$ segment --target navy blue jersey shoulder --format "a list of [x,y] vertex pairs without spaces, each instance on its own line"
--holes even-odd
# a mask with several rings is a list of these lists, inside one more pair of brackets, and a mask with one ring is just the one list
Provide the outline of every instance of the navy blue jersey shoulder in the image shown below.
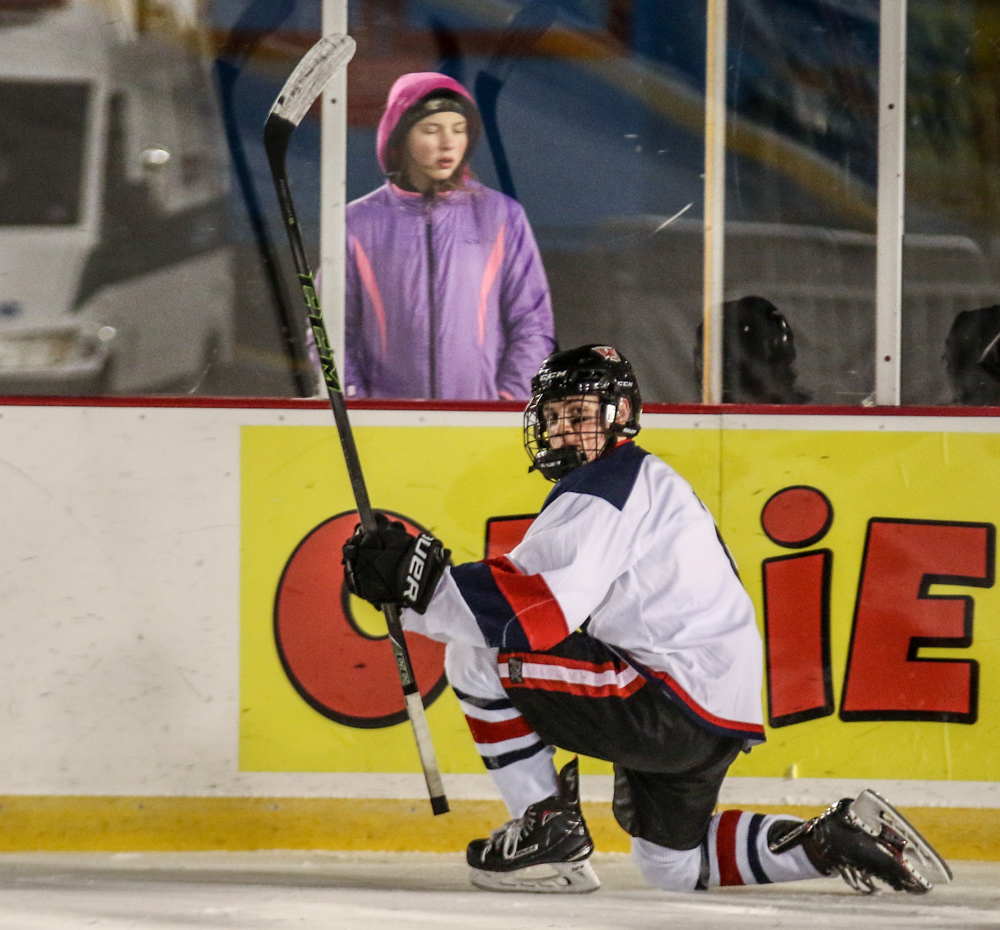
[[632,491],[644,459],[650,453],[630,441],[619,446],[609,454],[577,469],[557,482],[542,507],[543,511],[564,493],[570,492],[590,495],[604,499],[617,509],[622,510]]

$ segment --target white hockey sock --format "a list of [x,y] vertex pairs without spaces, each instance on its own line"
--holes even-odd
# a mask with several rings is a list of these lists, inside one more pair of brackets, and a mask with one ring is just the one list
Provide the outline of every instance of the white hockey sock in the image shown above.
[[521,817],[529,804],[559,794],[559,785],[552,759],[555,750],[543,742],[509,700],[502,686],[497,665],[497,650],[449,642],[446,653],[446,668],[449,680],[465,715],[477,748],[513,818]]
[[559,794],[559,785],[553,761],[554,749],[543,742],[507,699],[483,700],[464,694],[457,694],[476,746],[513,819],[521,816],[531,803]]
[[765,884],[823,877],[809,860],[801,845],[781,854],[774,854],[768,849],[767,835],[771,825],[777,821],[791,821],[800,822],[800,818],[786,815],[767,815],[735,810],[731,810],[714,815],[705,841],[709,868],[708,886]]
[[638,837],[632,837],[631,844],[632,858],[645,880],[652,885],[665,891],[692,892],[697,889],[702,862],[702,850],[700,846],[690,850],[675,850],[664,847]]

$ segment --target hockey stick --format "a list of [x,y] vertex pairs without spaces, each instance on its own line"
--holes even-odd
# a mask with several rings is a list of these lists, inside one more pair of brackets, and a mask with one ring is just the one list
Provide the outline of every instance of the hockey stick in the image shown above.
[[[355,42],[350,36],[333,34],[324,37],[307,52],[287,81],[270,112],[264,127],[264,144],[317,348],[324,380],[326,385],[361,523],[366,530],[376,530],[377,524],[369,499],[338,375],[290,192],[285,163],[287,148],[291,135],[331,78],[347,65],[355,51]],[[383,605],[388,634],[401,680],[406,708],[413,729],[434,815],[449,811],[419,689],[416,682],[397,607],[393,605]]]
[[480,71],[475,79],[474,94],[482,117],[483,127],[494,163],[500,187],[504,194],[516,199],[516,193],[510,168],[500,133],[497,111],[498,97],[514,66],[540,39],[557,18],[558,8],[553,0],[530,0],[513,17],[500,37],[497,45],[485,69]]
[[[292,321],[291,303],[271,236],[260,203],[237,123],[234,101],[234,87],[245,63],[261,39],[275,30],[287,19],[294,7],[292,0],[276,4],[271,0],[256,0],[247,9],[232,28],[230,35],[215,61],[222,117],[235,175],[243,198],[251,228],[272,302],[277,314],[279,327],[296,394],[301,397],[309,397],[314,393],[308,376],[309,362],[299,342],[297,330]],[[270,13],[270,19],[261,26],[262,13]]]

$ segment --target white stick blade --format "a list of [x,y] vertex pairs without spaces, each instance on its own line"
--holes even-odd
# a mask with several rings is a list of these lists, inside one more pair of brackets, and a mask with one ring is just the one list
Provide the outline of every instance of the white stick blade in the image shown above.
[[356,50],[355,40],[351,36],[340,34],[330,34],[322,38],[307,52],[287,80],[270,112],[297,126],[330,80],[349,63]]

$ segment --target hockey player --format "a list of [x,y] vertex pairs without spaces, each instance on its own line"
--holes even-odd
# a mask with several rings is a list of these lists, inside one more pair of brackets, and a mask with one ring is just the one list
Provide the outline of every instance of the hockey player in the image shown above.
[[647,881],[673,891],[842,875],[857,890],[875,890],[875,880],[918,894],[951,877],[947,866],[904,818],[873,791],[842,801],[813,820],[738,811],[714,812],[725,771],[739,754],[764,740],[761,696],[763,655],[753,607],[712,518],[683,477],[635,443],[642,406],[631,365],[611,346],[587,346],[551,354],[532,381],[533,395],[524,414],[524,441],[534,469],[556,483],[522,542],[506,557],[450,567],[443,544],[428,534],[413,538],[400,523],[381,518],[377,532],[358,529],[343,549],[349,590],[375,604],[401,604],[404,626],[447,643],[446,670],[479,750],[512,816],[507,824],[467,848],[473,884],[494,890],[584,892],[600,885],[589,860],[594,846],[580,810],[576,759],[556,775],[553,746],[614,762],[614,815],[632,838],[632,857]]

